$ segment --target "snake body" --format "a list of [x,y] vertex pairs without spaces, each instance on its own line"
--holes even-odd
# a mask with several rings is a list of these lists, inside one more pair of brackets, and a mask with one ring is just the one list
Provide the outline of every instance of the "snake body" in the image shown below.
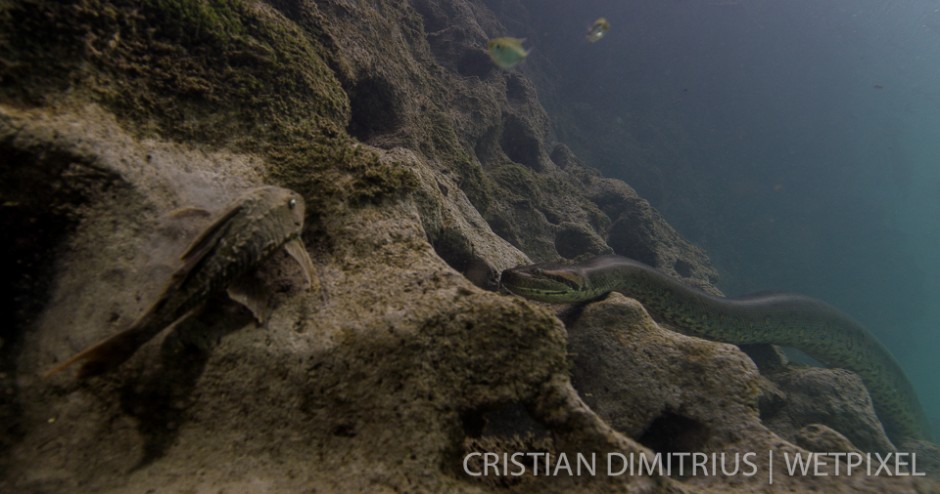
[[616,256],[602,256],[577,264],[539,264],[514,268],[502,273],[501,284],[515,294],[535,300],[552,303],[574,303],[593,300],[615,291],[636,299],[666,322],[681,328],[689,335],[736,344],[775,344],[797,348],[826,365],[853,371],[861,377],[871,397],[877,414],[890,438],[897,441],[909,438],[930,440],[930,431],[916,393],[895,359],[866,329],[847,315],[820,300],[798,294],[786,293],[757,294],[738,298],[726,298],[711,295],[690,287],[638,261]]

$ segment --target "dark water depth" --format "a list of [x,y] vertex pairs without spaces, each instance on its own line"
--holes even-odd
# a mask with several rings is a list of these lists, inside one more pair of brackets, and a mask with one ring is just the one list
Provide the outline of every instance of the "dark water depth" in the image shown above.
[[[686,237],[706,248],[723,275],[721,288],[731,295],[767,289],[803,292],[826,300],[856,317],[886,344],[912,379],[937,432],[940,402],[935,379],[940,373],[940,97],[940,1],[816,0],[764,1],[701,0],[640,2],[554,0],[524,3],[525,16],[506,19],[507,28],[522,31],[533,51],[524,69],[542,81],[542,98],[556,119],[559,137],[586,161],[627,182],[653,202]],[[587,28],[599,16],[607,17],[612,27],[607,37],[594,45],[583,40]],[[496,12],[510,16],[514,2],[488,1]]]

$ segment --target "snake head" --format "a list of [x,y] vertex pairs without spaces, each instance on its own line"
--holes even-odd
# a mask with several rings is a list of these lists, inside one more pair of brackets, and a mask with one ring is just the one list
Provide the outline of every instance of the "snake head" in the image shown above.
[[545,302],[560,303],[568,303],[582,301],[585,297],[586,281],[584,276],[566,266],[550,265],[532,265],[518,267],[504,271],[501,276],[501,285],[511,292],[524,297]]
[[580,275],[568,269],[549,269],[537,268],[533,270],[535,276],[542,278],[549,282],[556,283],[560,288],[563,284],[567,290],[574,291],[581,291],[584,287],[584,278]]

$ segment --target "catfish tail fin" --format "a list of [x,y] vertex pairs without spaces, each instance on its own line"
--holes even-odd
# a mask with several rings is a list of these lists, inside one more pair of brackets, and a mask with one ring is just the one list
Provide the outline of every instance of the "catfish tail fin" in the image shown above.
[[115,368],[127,360],[142,346],[163,330],[172,328],[201,309],[201,304],[188,311],[169,324],[160,323],[156,315],[158,304],[148,312],[129,328],[87,348],[44,373],[42,378],[49,378],[78,362],[85,361],[79,370],[77,378],[81,379],[105,373]]
[[42,374],[42,378],[49,378],[78,362],[85,361],[77,373],[80,379],[104,373],[116,367],[128,359],[146,340],[140,342],[138,327],[135,326],[117,334],[89,347]]

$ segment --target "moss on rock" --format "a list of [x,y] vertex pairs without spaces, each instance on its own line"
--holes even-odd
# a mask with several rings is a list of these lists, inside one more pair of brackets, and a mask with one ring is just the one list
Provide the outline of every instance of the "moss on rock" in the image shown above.
[[[195,0],[154,0],[130,3],[89,0],[67,3],[32,1],[4,3],[0,22],[7,41],[0,49],[0,100],[14,105],[58,104],[89,99],[104,105],[141,135],[156,135],[209,147],[259,153],[272,163],[271,179],[298,189],[321,206],[346,200],[369,200],[407,188],[409,181],[407,171],[380,164],[373,154],[360,150],[344,131],[350,117],[349,101],[327,60],[332,57],[314,37],[265,3],[233,0],[212,3]],[[306,16],[316,17],[316,5],[305,2]]]

